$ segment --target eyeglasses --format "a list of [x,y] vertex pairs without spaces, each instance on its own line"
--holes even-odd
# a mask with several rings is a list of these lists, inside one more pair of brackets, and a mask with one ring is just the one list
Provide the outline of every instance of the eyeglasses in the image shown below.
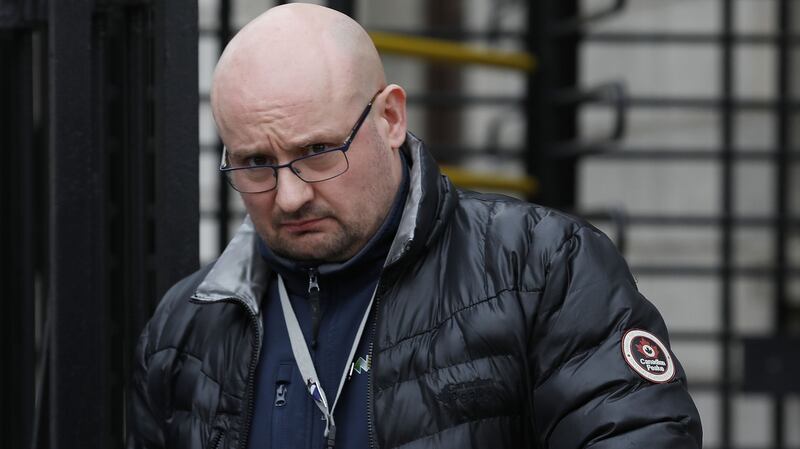
[[263,159],[264,155],[249,155],[238,160],[233,160],[224,146],[221,163],[219,170],[224,173],[230,185],[236,190],[242,193],[261,193],[270,191],[277,188],[278,170],[287,167],[300,179],[308,183],[316,183],[332,179],[339,176],[347,171],[349,167],[349,162],[346,154],[357,133],[371,110],[374,99],[381,92],[377,92],[368,103],[347,138],[342,145],[334,148],[308,148],[313,153],[295,159],[285,164],[274,165],[259,163],[258,159]]

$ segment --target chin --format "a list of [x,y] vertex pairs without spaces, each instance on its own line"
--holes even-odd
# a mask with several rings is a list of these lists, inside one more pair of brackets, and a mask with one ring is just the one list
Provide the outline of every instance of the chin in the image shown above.
[[336,229],[313,231],[300,234],[277,232],[260,233],[263,239],[273,252],[283,257],[298,261],[339,262],[348,260],[363,246],[365,239],[352,235],[341,228]]
[[290,259],[300,261],[318,261],[323,262],[345,260],[350,257],[343,257],[344,252],[339,248],[332,247],[330,244],[331,237],[323,235],[305,235],[303,236],[288,238],[280,238],[274,243],[270,240],[266,240],[268,247],[277,254]]

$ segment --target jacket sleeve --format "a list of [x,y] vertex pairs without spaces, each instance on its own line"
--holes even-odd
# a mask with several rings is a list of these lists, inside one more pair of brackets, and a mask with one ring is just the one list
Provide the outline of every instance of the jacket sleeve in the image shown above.
[[151,396],[148,391],[148,358],[146,352],[149,339],[149,329],[153,323],[148,323],[139,340],[135,353],[128,404],[128,416],[127,449],[153,449],[165,447],[163,432],[157,413],[158,407],[154,407]]
[[546,282],[530,335],[529,358],[531,364],[533,424],[540,446],[548,449],[597,448],[623,448],[676,449],[701,447],[702,433],[698,413],[688,392],[685,373],[673,354],[675,374],[671,380],[661,383],[649,380],[626,362],[622,347],[623,336],[628,330],[639,329],[653,334],[669,348],[667,329],[658,311],[638,291],[626,263],[608,238],[589,225],[579,228],[550,254],[546,268]]

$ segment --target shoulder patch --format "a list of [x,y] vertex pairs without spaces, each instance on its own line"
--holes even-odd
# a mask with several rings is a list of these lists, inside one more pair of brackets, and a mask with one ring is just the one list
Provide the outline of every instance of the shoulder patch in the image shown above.
[[638,374],[645,379],[654,383],[665,383],[671,381],[675,374],[675,364],[669,351],[659,338],[649,332],[638,329],[631,329],[626,332],[622,339],[622,353],[627,364]]

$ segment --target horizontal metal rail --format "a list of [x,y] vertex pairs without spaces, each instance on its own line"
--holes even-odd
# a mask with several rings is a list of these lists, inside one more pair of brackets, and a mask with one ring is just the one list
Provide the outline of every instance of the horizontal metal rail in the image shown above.
[[[628,95],[623,100],[627,107],[644,108],[675,108],[715,110],[722,106],[723,99],[714,97],[651,96],[647,95]],[[518,96],[507,95],[509,96],[496,95],[492,96],[474,95],[465,95],[441,93],[437,94],[429,94],[422,96],[410,95],[407,101],[411,104],[461,107],[465,104],[486,105],[494,104],[499,105],[517,105],[521,107],[524,105],[524,100]],[[783,101],[777,98],[773,99],[759,98],[738,98],[731,101],[730,105],[740,111],[765,111],[770,112]],[[589,103],[596,107],[604,107],[613,106],[617,100],[599,98]],[[800,111],[800,99],[791,99],[786,102],[790,110],[795,112]],[[565,95],[564,102],[568,104],[570,97]]]
[[[630,267],[632,272],[637,276],[700,277],[716,277],[721,275],[724,271],[722,267],[706,265],[691,266],[685,265],[636,265],[632,264]],[[744,266],[742,267],[732,267],[730,272],[733,276],[754,278],[771,277],[777,270],[777,268],[762,266]],[[800,277],[800,268],[792,268],[783,271],[789,277]]]
[[[750,110],[771,111],[779,104],[779,98],[774,100],[754,98],[736,98],[726,102],[723,98],[709,97],[705,98],[691,97],[631,96],[625,99],[629,107],[650,108],[668,108],[717,109],[725,105],[729,105],[734,109],[741,112]],[[786,101],[789,110],[794,111],[800,110],[800,100],[794,99]]]
[[[782,38],[776,34],[764,33],[746,33],[727,36],[720,33],[686,33],[658,32],[595,32],[582,33],[581,38],[589,43],[597,43],[619,45],[639,45],[643,44],[652,45],[720,45],[727,39],[738,45],[776,45]],[[800,44],[800,34],[787,37],[790,44]]]
[[[590,156],[596,159],[602,159],[628,161],[715,161],[725,156],[721,151],[708,148],[697,148],[639,147],[629,147],[618,144],[607,144],[602,146],[586,145],[575,143],[565,143],[553,148],[554,156],[558,156],[558,151],[575,154],[579,149],[583,156]],[[502,147],[486,147],[433,144],[429,146],[434,152],[440,152],[444,154],[460,154],[466,157],[471,155],[482,154],[491,155],[499,160],[510,160],[522,157],[529,148]],[[774,148],[757,149],[753,148],[737,148],[732,153],[732,158],[737,161],[772,161],[776,159],[777,154]],[[800,148],[794,148],[788,156],[789,163],[795,163],[800,160]]]
[[509,176],[504,174],[494,173],[483,173],[452,166],[441,166],[442,173],[449,177],[453,183],[460,187],[482,189],[488,189],[518,192],[528,197],[532,197],[538,192],[539,184],[537,180],[530,176]]
[[[715,160],[725,157],[721,151],[705,148],[689,149],[685,148],[679,149],[659,148],[621,147],[608,147],[602,152],[592,154],[592,158],[627,161],[692,161],[702,161]],[[735,160],[742,161],[772,161],[777,158],[777,154],[772,147],[763,149],[735,149],[730,156]],[[795,152],[789,154],[788,158],[790,162],[800,161],[800,148],[792,150]]]
[[512,52],[482,49],[452,41],[380,32],[370,32],[373,41],[379,52],[403,55],[454,64],[472,64],[517,70],[525,72],[534,72],[537,63],[533,55],[523,52]]
[[[721,331],[714,331],[700,330],[692,331],[684,330],[682,331],[670,331],[670,340],[674,341],[689,342],[721,342],[725,337]],[[735,335],[732,341],[737,342]]]
[[[718,226],[721,221],[725,217],[717,216],[668,215],[627,214],[625,220],[629,225],[648,226],[684,226],[697,227]],[[736,226],[745,227],[749,227],[774,226],[778,221],[777,217],[771,216],[748,216],[736,215],[729,218],[731,223]],[[610,221],[607,216],[582,214],[581,216],[592,221]],[[796,227],[800,226],[800,217],[795,217],[789,220],[789,224]]]
[[[460,107],[466,104],[485,105],[491,104],[524,106],[524,99],[517,96],[505,95],[468,95],[440,93],[421,95],[409,95],[408,102],[413,104]],[[720,98],[710,97],[651,96],[645,95],[628,95],[623,100],[628,107],[649,108],[715,109],[721,107],[723,100]],[[732,100],[731,106],[741,111],[753,110],[762,111],[771,111],[783,100],[779,99],[751,98],[739,98]],[[590,104],[598,106],[610,106],[617,100],[598,98]],[[791,111],[800,111],[800,99],[789,99],[787,104]],[[566,103],[570,101],[568,96],[564,96]]]

